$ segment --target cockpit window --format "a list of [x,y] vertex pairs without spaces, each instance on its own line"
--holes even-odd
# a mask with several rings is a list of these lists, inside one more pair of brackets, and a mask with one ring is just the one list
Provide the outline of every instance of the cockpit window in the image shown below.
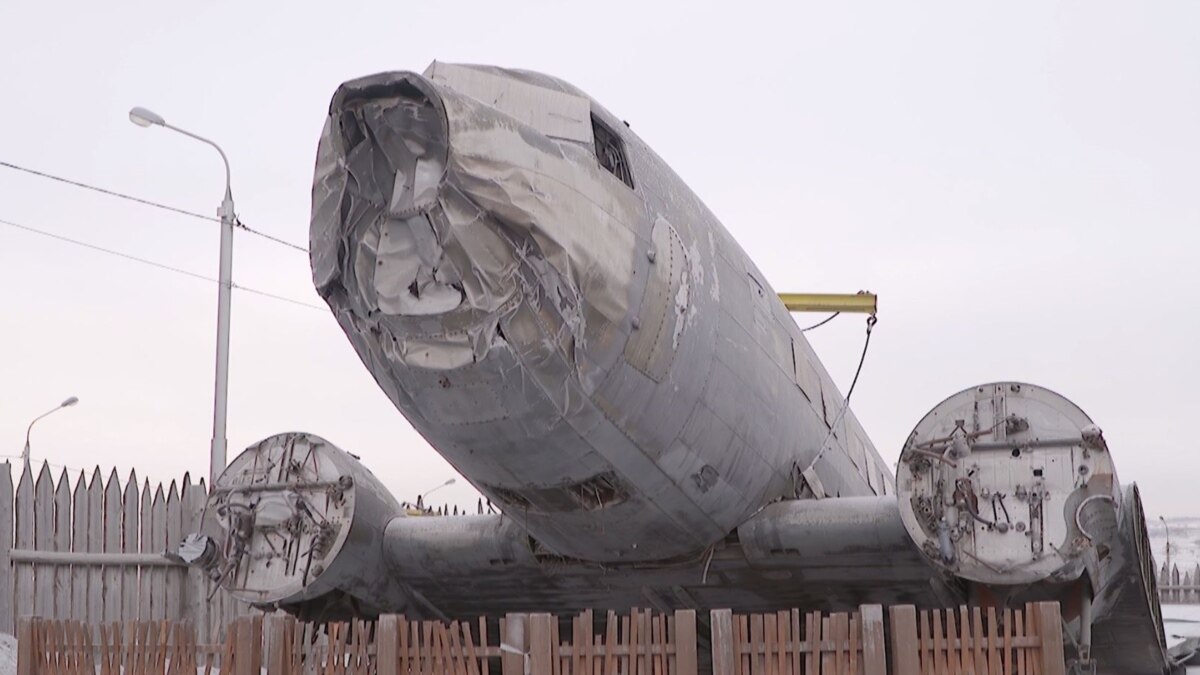
[[621,138],[593,115],[591,119],[593,128],[595,151],[599,164],[627,185],[630,189],[634,188],[631,172]]

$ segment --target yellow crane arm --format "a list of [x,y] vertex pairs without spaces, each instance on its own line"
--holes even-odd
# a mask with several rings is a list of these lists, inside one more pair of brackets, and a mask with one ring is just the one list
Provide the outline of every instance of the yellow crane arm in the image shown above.
[[856,294],[816,293],[780,293],[779,297],[790,312],[836,312],[877,314],[877,294],[862,292]]

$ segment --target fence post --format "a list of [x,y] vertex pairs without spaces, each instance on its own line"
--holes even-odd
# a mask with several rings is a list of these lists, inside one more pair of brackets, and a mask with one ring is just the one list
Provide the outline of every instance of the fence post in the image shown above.
[[553,674],[552,646],[553,622],[557,620],[555,616],[545,613],[529,614],[529,675],[549,675]]
[[920,675],[920,664],[917,651],[918,645],[915,607],[911,605],[902,605],[889,607],[891,630],[891,643],[893,675]]
[[[252,617],[240,617],[230,624],[229,630],[234,632],[233,643],[234,647],[233,666],[233,675],[261,675],[261,632],[256,633]],[[255,645],[255,638],[258,638],[260,645]],[[226,666],[222,663],[222,671]]]
[[377,653],[377,675],[399,675],[398,632],[399,628],[398,617],[392,613],[379,616],[376,633]]
[[735,660],[732,623],[732,612],[728,609],[712,610],[710,614],[712,638],[711,640],[712,648],[713,675],[733,675]]
[[695,610],[676,610],[675,615],[675,633],[673,640],[675,647],[676,668],[674,672],[678,675],[697,675],[697,650],[696,619]]
[[290,675],[287,670],[288,659],[287,655],[291,645],[289,626],[296,621],[293,617],[276,613],[265,617],[264,635],[266,643],[267,659],[266,667],[268,675]]
[[528,626],[529,618],[528,614],[509,613],[503,621],[503,630],[501,636],[501,649],[502,675],[525,675],[525,662],[529,655],[530,644]]
[[1060,605],[1056,602],[1038,602],[1037,607],[1038,618],[1037,623],[1040,632],[1041,646],[1041,675],[1063,675],[1065,671],[1065,658]]
[[34,649],[33,640],[33,628],[32,619],[25,617],[17,619],[17,675],[35,675],[36,669],[33,660]]
[[13,591],[13,570],[9,552],[12,548],[14,516],[13,488],[10,463],[6,461],[0,466],[0,632],[11,633],[15,627],[16,610]]
[[864,671],[864,675],[887,675],[885,637],[883,622],[883,611],[881,605],[861,605],[859,609],[862,635],[861,639]]

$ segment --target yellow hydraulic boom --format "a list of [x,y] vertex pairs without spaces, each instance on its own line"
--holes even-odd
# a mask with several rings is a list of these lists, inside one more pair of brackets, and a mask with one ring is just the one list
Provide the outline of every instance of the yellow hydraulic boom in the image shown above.
[[790,312],[836,312],[877,314],[877,295],[867,292],[860,292],[856,294],[815,293],[780,293],[779,297]]

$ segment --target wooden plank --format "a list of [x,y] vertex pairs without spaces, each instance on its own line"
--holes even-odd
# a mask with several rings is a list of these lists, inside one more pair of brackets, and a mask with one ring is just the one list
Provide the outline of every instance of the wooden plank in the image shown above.
[[802,675],[802,671],[801,650],[803,642],[803,637],[801,629],[800,613],[798,609],[794,608],[789,611],[790,616],[791,648],[791,675]]
[[[618,661],[616,654],[616,648],[619,638],[618,632],[619,624],[616,614],[610,610],[607,614],[604,649],[603,675],[617,675]],[[729,610],[714,610],[710,619],[713,623],[713,643],[714,675],[731,675],[731,664],[728,671],[716,672],[718,657],[717,646],[718,642],[717,635],[717,622],[716,615],[718,611],[725,612],[724,626],[726,643],[727,647],[730,628]]]
[[[146,547],[147,542],[143,542],[143,552],[163,552],[166,548],[166,526],[167,522],[166,505],[166,499],[161,482],[156,487],[153,498],[151,510],[150,533],[151,537],[149,551]],[[154,620],[168,619],[166,597],[167,593],[166,580],[166,570],[158,567],[149,570],[151,581],[150,589],[152,594],[151,609],[151,615]]]
[[0,467],[0,633],[15,634],[16,625],[14,608],[13,581],[13,571],[9,557],[9,552],[12,548],[14,531],[14,495],[11,472],[11,464],[6,460]]
[[696,616],[694,610],[675,610],[674,615],[674,628],[675,662],[676,666],[673,675],[698,675],[697,651]]
[[[1025,604],[1025,628],[1026,636],[1036,642],[1040,642],[1040,633],[1038,629],[1037,614],[1034,603],[1030,602]],[[1028,675],[1039,675],[1040,667],[1040,645],[1027,650],[1026,665]]]
[[[1023,610],[1015,610],[1013,613],[1013,626],[1014,644],[1020,643],[1020,638],[1024,637]],[[1026,675],[1025,661],[1025,655],[1026,649],[1017,647],[1014,654],[1016,665],[1016,675]]]
[[1004,635],[1002,649],[1002,660],[1004,672],[1009,673],[1013,672],[1015,664],[1012,653],[1013,622],[1011,609],[1006,607],[1003,611],[1003,629]]
[[789,675],[790,658],[789,647],[791,642],[790,619],[790,613],[787,611],[778,611],[776,617],[777,629],[778,633],[777,638],[778,651],[777,672],[781,675]]
[[[46,551],[52,550],[54,543],[54,503],[53,499],[54,483],[48,464],[44,462],[35,480],[33,509],[34,547],[38,550]],[[34,572],[34,583],[33,610],[36,615],[45,619],[52,619],[55,615],[54,566],[40,565],[27,565]]]
[[772,613],[763,615],[755,615],[760,617],[762,629],[761,638],[763,669],[764,675],[778,675],[775,668],[777,661],[776,648],[778,628],[776,624],[776,615]]
[[995,607],[988,607],[987,652],[989,673],[1001,673],[1002,663],[999,652],[1001,629],[998,623],[997,612]]
[[765,645],[764,630],[764,615],[756,613],[751,615],[749,619],[750,623],[750,634],[749,638],[751,650],[750,667],[750,675],[765,675],[765,659],[763,651]]
[[947,671],[944,647],[942,620],[942,611],[933,609],[930,613],[932,620],[931,645],[933,658],[934,672],[937,675],[946,675]]
[[33,621],[29,618],[22,617],[17,621],[17,675],[35,675],[35,665],[33,661],[35,650],[35,642]]
[[394,614],[383,614],[376,626],[376,667],[379,675],[401,675],[400,664],[400,635],[397,630],[399,617]]
[[862,653],[863,675],[887,675],[885,636],[883,609],[881,605],[862,605],[859,610],[862,634]]
[[[713,675],[734,675],[733,664],[733,614],[731,610],[723,609],[713,609],[708,615],[713,634]],[[604,675],[612,675],[606,667]],[[607,647],[608,651],[612,651],[612,642]]]
[[890,623],[892,675],[920,675],[920,664],[918,655],[917,612],[912,605],[891,606],[888,611]]
[[847,673],[857,675],[858,669],[861,633],[861,619],[859,613],[854,613],[850,615],[849,626],[848,668]]
[[970,614],[966,604],[959,607],[959,627],[961,640],[960,655],[961,670],[964,675],[976,675],[974,656],[974,645],[972,635]]
[[957,647],[958,639],[958,633],[956,625],[954,609],[944,609],[946,633],[947,671],[949,675],[961,675],[960,671],[961,661],[961,649]]
[[1041,602],[1036,605],[1041,642],[1040,675],[1065,675],[1065,654],[1064,649],[1060,607],[1058,603],[1050,602]]
[[[120,482],[115,469],[110,472],[104,491],[103,514],[104,527],[103,550],[108,553],[122,553],[122,542],[121,523],[123,502]],[[103,620],[109,622],[121,620],[123,575],[121,567],[116,565],[108,565],[103,568]]]
[[981,608],[977,606],[972,608],[971,613],[971,620],[974,637],[973,654],[974,652],[974,665],[975,675],[986,675],[988,672],[988,664],[986,654],[984,647],[985,636],[984,632]]
[[[33,548],[35,544],[34,481],[30,467],[27,463],[23,469],[17,486],[15,498],[15,547],[25,549]],[[15,566],[14,583],[14,615],[17,619],[37,614],[33,602],[35,595],[35,573],[32,565],[24,564]]]
[[[59,552],[71,552],[71,502],[70,483],[67,471],[64,467],[58,480],[54,495],[54,534],[52,550]],[[71,576],[70,565],[55,565],[52,572],[54,587],[54,602],[55,608],[54,617],[58,619],[72,619]]]
[[[180,495],[175,481],[172,481],[167,495],[165,515],[165,537],[162,550],[175,551],[183,537],[182,529],[183,525]],[[187,578],[187,567],[178,569],[164,570],[165,584],[165,619],[178,620],[182,618],[183,599]]]
[[528,615],[524,614],[508,613],[501,625],[501,646],[502,650],[501,663],[503,675],[525,675],[525,655],[529,648]]
[[[153,538],[151,530],[152,495],[148,480],[144,478],[139,503],[140,514],[139,519],[139,550],[143,553],[153,552]],[[153,616],[152,609],[153,605],[150,570],[142,569],[139,573],[138,619],[142,621],[151,620]],[[222,664],[222,670],[226,665]],[[230,630],[234,627],[229,625]]]
[[[88,530],[87,549],[88,553],[101,553],[104,546],[104,491],[103,478],[99,471],[99,467],[95,467],[89,480],[86,495],[87,502],[86,521]],[[88,579],[87,604],[87,622],[92,623],[103,621],[104,596],[103,591],[104,580],[101,566],[88,566],[86,572]]]
[[[136,474],[132,470],[122,495],[122,527],[121,550],[126,553],[139,553],[138,541],[139,534],[138,521],[138,484]],[[138,616],[138,570],[136,566],[125,566],[122,572],[121,614],[123,620],[135,620]],[[208,643],[206,634],[197,638],[202,643]]]
[[582,628],[582,634],[581,636],[584,641],[584,665],[583,672],[577,675],[594,675],[595,658],[594,647],[594,618],[592,609],[587,609],[581,618]]

